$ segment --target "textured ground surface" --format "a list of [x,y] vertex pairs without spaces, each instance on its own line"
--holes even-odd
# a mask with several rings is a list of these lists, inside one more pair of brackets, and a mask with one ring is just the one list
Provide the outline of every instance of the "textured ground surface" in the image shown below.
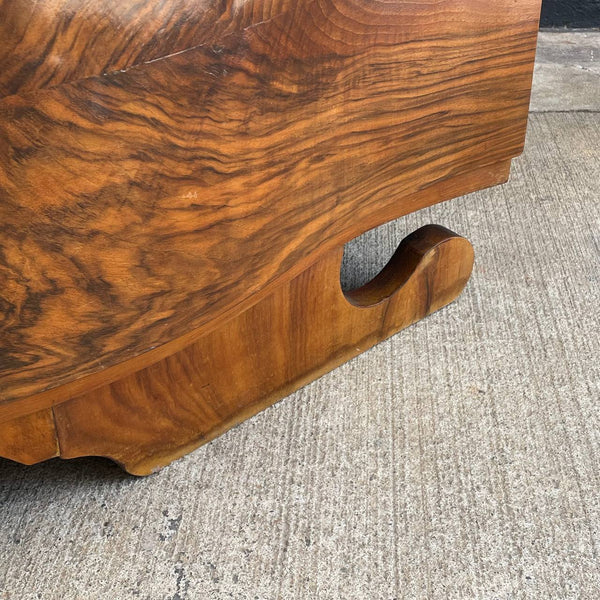
[[344,279],[356,282],[377,270],[405,234],[427,222],[437,222],[469,237],[478,255],[473,278],[458,302],[359,357],[153,477],[133,480],[105,461],[89,459],[24,467],[0,459],[0,599],[257,599],[434,599],[600,598],[600,159],[600,115],[588,106],[587,112],[533,113],[526,151],[515,163],[509,184],[451,201],[367,234],[348,248]]
[[567,31],[557,32],[544,31],[539,33],[534,85],[532,95],[531,108],[535,111],[556,111],[567,110],[596,111],[600,110],[600,31],[571,32]]

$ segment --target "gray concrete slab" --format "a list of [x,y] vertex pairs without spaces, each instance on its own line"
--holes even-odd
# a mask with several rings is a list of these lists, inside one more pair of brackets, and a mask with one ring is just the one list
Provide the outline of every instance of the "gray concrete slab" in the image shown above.
[[344,268],[346,280],[355,282],[384,263],[405,234],[428,222],[441,223],[471,239],[477,255],[473,278],[457,302],[362,355],[152,477],[135,480],[104,460],[84,459],[26,467],[0,459],[0,600],[477,600],[592,600],[600,597],[600,164],[600,115],[592,95],[569,89],[582,70],[587,92],[596,85],[595,36],[542,34],[533,108],[547,114],[532,114],[525,153],[514,161],[511,182],[420,211],[369,233],[349,246]]
[[539,35],[531,103],[530,109],[534,112],[583,110],[590,111],[600,111],[600,31],[582,31],[578,32],[568,31],[542,31]]

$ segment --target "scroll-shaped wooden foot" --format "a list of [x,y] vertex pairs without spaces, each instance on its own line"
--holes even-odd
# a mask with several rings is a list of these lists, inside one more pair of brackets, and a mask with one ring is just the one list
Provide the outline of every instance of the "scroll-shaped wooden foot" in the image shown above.
[[330,253],[261,301],[177,353],[120,380],[47,409],[0,425],[0,454],[26,464],[59,455],[66,459],[95,454],[112,458],[132,474],[146,475],[169,463],[382,340],[452,301],[462,291],[472,271],[473,251],[469,242],[444,228],[430,224],[405,238],[383,271],[364,287],[345,293],[341,290],[339,278],[343,247]]

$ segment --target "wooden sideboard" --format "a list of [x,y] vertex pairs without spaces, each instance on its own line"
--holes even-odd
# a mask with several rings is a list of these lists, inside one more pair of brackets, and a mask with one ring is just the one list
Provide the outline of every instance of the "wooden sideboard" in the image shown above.
[[523,151],[540,6],[540,0],[172,0],[131,4],[115,0],[0,1],[0,456],[30,464],[56,456],[108,455],[134,474],[147,474],[201,444],[358,353],[453,300],[467,283],[474,256],[469,242],[440,226],[427,226],[406,238],[383,271],[363,288],[343,293],[338,274],[344,243],[371,228],[426,206],[506,181],[511,159]]

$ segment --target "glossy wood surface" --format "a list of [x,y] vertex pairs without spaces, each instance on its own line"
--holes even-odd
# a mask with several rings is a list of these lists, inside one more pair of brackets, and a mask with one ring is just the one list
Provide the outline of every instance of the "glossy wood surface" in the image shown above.
[[343,294],[338,283],[343,244],[372,227],[440,201],[503,182],[524,142],[540,0],[185,0],[132,2],[75,0],[0,0],[0,455],[29,464],[57,456],[67,458],[91,454],[111,457],[132,473],[147,474],[202,443],[358,353],[454,299],[467,282],[474,256],[467,241],[437,226],[426,227],[405,240],[384,271],[364,288]]
[[481,33],[538,18],[536,2],[521,0],[517,3],[504,0],[493,3],[486,0],[421,0],[414,2],[403,0],[185,0],[146,0],[142,1],[98,0],[0,0],[0,97],[58,85],[67,82],[126,69],[201,46],[207,47],[234,44],[255,30],[260,36],[278,34],[277,47],[281,52],[289,52],[291,43],[302,41],[301,58],[305,58],[312,44],[317,55],[328,46],[334,55],[355,53],[356,47]]
[[13,459],[24,464],[34,464],[60,455],[60,451],[54,416],[52,409],[44,409],[33,413],[29,413],[6,422],[0,424],[0,456]]
[[[55,422],[46,422],[45,438],[58,440],[55,446],[47,445],[34,455],[31,449],[10,443],[21,427],[26,434],[33,426],[28,419],[0,424],[0,455],[26,462],[60,456],[70,458],[91,454],[109,457],[123,465],[131,474],[146,475],[212,438],[320,375],[450,302],[460,293],[469,278],[473,263],[473,250],[468,241],[441,227],[428,225],[406,238],[381,274],[364,287],[344,294],[340,287],[339,277],[343,248],[333,251],[260,302],[191,345],[156,364],[51,409]],[[36,421],[46,419],[47,410],[34,415]]]
[[138,369],[161,358],[159,349],[180,339],[192,342],[224,319],[288,281],[318,258],[373,225],[416,209],[414,198],[435,187],[441,200],[452,194],[439,188],[516,156],[523,147],[538,15],[538,0],[450,0],[430,1],[302,0],[295,2],[146,2],[142,3],[14,0],[0,4],[3,97],[0,104],[0,406],[29,401],[54,390],[64,398],[93,387],[127,363]]

